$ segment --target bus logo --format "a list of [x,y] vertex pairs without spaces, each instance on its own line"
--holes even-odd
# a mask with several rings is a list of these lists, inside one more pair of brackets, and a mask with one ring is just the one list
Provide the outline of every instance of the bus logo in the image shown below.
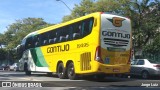
[[126,20],[124,18],[114,17],[112,19],[108,19],[111,23],[112,21],[112,24],[116,27],[121,27],[122,25],[122,21]]

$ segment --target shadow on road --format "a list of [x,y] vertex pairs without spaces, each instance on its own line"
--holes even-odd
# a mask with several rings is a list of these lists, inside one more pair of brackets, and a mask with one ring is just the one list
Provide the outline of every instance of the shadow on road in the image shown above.
[[103,79],[101,79],[94,77],[90,77],[89,76],[81,78],[84,80],[96,82],[119,82],[132,81],[136,80],[137,79],[127,78],[123,78],[111,76],[107,76]]
[[151,76],[147,79],[142,79],[142,77],[140,76],[132,75],[131,78],[141,80],[160,80],[160,76]]
[[[121,78],[112,76],[108,76],[103,79],[99,79],[95,78],[92,76],[85,76],[83,77],[81,76],[77,79],[80,80],[84,80],[98,82],[116,82],[127,81],[142,80],[160,80],[160,77],[152,77],[148,79],[142,79],[141,77],[137,76],[131,76],[131,78]],[[1,73],[0,76],[1,77],[11,77],[9,76],[14,77],[21,77],[28,76],[43,77],[53,77],[58,78],[57,74],[54,74],[50,75],[50,74],[33,72],[32,73],[31,75],[25,75],[25,73],[23,72],[18,72],[10,71],[6,71],[4,72],[6,74],[3,74],[3,72],[1,72],[0,73]]]
[[[159,83],[158,80],[153,80],[155,79],[150,80],[146,80],[134,78],[124,78],[114,77],[108,76],[103,79],[99,79],[90,77],[83,77],[77,78],[80,80],[73,80],[75,81],[67,79],[63,81],[63,80],[58,81],[54,81],[54,77],[57,78],[58,78],[56,74],[52,76],[49,77],[52,77],[48,79],[53,79],[53,81],[45,81],[45,79],[41,82],[45,83],[45,86],[52,87],[50,86],[65,87],[134,87],[141,86],[142,83]],[[28,76],[23,72],[3,72],[1,73],[0,71],[0,80],[6,79],[4,80],[9,80],[9,78],[13,78],[14,80],[14,76],[16,80],[16,77],[23,77]],[[45,73],[33,73],[28,77],[40,77],[40,78],[47,77],[47,74]],[[39,78],[37,78],[35,78],[37,79]]]

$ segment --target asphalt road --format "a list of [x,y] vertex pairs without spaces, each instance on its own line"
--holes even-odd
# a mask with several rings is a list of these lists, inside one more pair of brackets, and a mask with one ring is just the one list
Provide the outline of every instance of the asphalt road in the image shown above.
[[[90,89],[95,90],[111,90],[120,89],[124,90],[126,89],[135,90],[140,89],[138,90],[151,89],[155,89],[160,90],[160,78],[156,78],[145,80],[138,78],[126,78],[108,77],[104,78],[106,79],[101,80],[85,78],[81,78],[80,80],[59,79],[56,75],[52,76],[47,76],[46,73],[32,73],[32,75],[28,76],[23,73],[25,72],[4,71],[0,71],[0,86],[2,86],[2,83],[10,82],[12,83],[12,87],[15,87],[13,88],[8,88],[8,87],[4,85],[3,84],[3,90],[7,89],[12,90],[17,90],[17,87],[29,87],[27,86],[34,83],[35,85],[35,82],[38,88],[35,89],[40,90],[45,87],[45,89],[50,90],[54,89],[59,90],[80,90],[86,90]],[[19,86],[17,86],[19,82],[20,83],[22,84]],[[28,88],[23,88],[26,89]],[[29,88],[31,89],[33,88]],[[4,87],[5,86],[5,89]],[[30,87],[32,86],[29,86]]]

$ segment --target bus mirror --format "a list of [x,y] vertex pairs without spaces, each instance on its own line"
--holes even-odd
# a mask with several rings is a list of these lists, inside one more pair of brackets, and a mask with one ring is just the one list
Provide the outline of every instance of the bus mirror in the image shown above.
[[98,25],[97,24],[97,19],[95,17],[94,22],[94,26]]

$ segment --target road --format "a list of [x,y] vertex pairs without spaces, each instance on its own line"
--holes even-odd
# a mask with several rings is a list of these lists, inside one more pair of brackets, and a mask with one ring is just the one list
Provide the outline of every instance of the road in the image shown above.
[[[151,79],[145,80],[137,78],[123,78],[111,77],[107,77],[103,80],[91,79],[86,78],[82,78],[79,80],[60,79],[56,77],[56,75],[48,77],[45,73],[32,73],[32,75],[28,76],[24,74],[24,72],[5,71],[0,71],[0,84],[3,82],[11,82],[14,87],[16,87],[14,83],[41,83],[41,85],[39,86],[45,87],[49,90],[53,89],[53,87],[57,90],[64,90],[62,89],[68,90],[72,90],[76,88],[76,90],[86,90],[90,89],[95,90],[103,89],[105,90],[109,89],[113,90],[122,88],[123,90],[128,89],[133,90],[137,89],[141,90],[146,89],[160,89],[160,79],[156,78],[157,79]],[[17,89],[15,88],[9,88],[11,90]],[[3,88],[3,90],[8,89],[8,88]],[[143,87],[140,85],[144,85]],[[38,88],[36,89],[38,90]],[[52,89],[49,89],[50,88]]]

